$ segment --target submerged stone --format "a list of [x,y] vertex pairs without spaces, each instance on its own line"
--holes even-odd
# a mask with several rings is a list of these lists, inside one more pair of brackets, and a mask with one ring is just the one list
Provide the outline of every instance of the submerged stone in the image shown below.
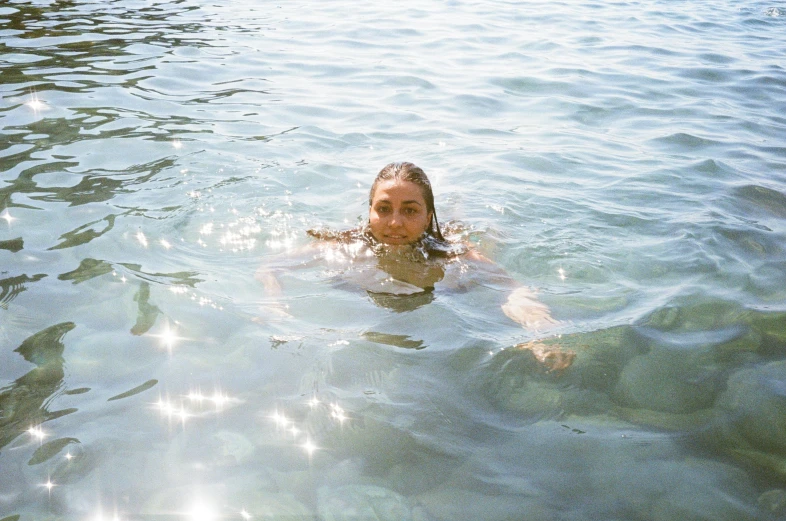
[[679,432],[686,432],[695,431],[711,424],[714,417],[713,409],[703,409],[688,413],[672,413],[640,408],[613,407],[612,411],[615,416],[635,424],[663,430]]
[[676,349],[657,348],[644,355],[636,357],[625,366],[613,394],[615,401],[623,406],[644,408],[671,413],[691,413],[711,406],[719,389],[721,373],[718,368],[710,364],[703,363],[699,356]]
[[561,390],[544,382],[529,381],[523,383],[505,397],[500,403],[505,409],[516,412],[526,418],[542,418],[558,416],[562,411],[562,404],[563,400]]
[[687,457],[684,449],[671,434],[644,431],[610,418],[565,417],[558,422],[546,421],[527,426],[513,433],[506,442],[477,450],[440,485],[416,497],[433,518],[442,521],[491,521],[555,519],[671,519],[742,520],[755,519],[759,511],[756,503],[757,493],[746,473],[740,468],[713,460]]
[[543,501],[538,498],[515,494],[486,493],[460,488],[444,487],[427,493],[419,498],[430,516],[428,519],[434,519],[438,521],[473,521],[477,520],[490,521],[506,521],[519,519],[529,521],[550,521],[558,518],[556,512],[546,506]]
[[670,477],[673,483],[669,490],[655,501],[652,511],[652,521],[743,521],[756,519],[758,512],[753,502],[754,492],[748,478],[743,471],[725,464],[709,460],[690,459],[682,463],[675,463],[671,465]]
[[786,477],[786,415],[786,361],[776,361],[768,364],[740,370],[729,378],[726,391],[719,397],[717,407],[720,425],[720,434],[724,441],[724,448],[737,457]]
[[287,493],[260,492],[252,494],[244,500],[243,512],[247,515],[251,516],[249,519],[265,521],[312,521],[316,520],[314,512],[292,495]]
[[734,429],[755,447],[786,453],[786,379],[786,361],[779,361],[739,371],[729,378],[726,391],[719,397],[718,406],[728,417]]
[[760,507],[769,514],[783,516],[786,512],[786,490],[780,489],[774,489],[763,493],[759,497],[758,502]]
[[321,487],[318,491],[318,512],[320,521],[414,521],[411,507],[408,500],[403,496],[391,490],[382,487],[371,485],[349,485],[335,488]]
[[247,437],[240,433],[226,430],[221,430],[213,435],[213,441],[216,446],[214,452],[214,457],[216,461],[222,464],[232,465],[245,463],[252,457],[256,450],[255,446]]

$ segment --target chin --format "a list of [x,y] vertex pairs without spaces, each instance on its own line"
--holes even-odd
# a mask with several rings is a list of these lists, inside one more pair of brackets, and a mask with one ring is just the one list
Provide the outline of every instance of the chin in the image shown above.
[[393,238],[383,237],[382,243],[389,245],[396,245],[394,246],[406,245],[414,243],[415,241],[408,238]]

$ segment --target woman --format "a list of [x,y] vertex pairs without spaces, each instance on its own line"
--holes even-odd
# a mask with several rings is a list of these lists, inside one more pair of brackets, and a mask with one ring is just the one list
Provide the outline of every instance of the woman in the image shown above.
[[[372,285],[367,277],[363,284],[370,294],[412,295],[432,290],[436,284],[447,287],[461,287],[461,270],[447,270],[450,264],[462,261],[491,265],[490,261],[464,243],[445,240],[436,215],[432,187],[424,171],[410,162],[389,163],[379,172],[370,189],[368,223],[361,228],[339,232],[327,230],[310,230],[308,234],[320,240],[320,244],[327,248],[342,245],[352,258],[372,257],[376,258],[376,273],[385,275],[376,279]],[[504,314],[530,331],[541,331],[556,324],[546,305],[538,301],[530,289],[519,286],[514,288],[501,308]],[[571,363],[573,354],[558,352],[537,342],[516,346],[529,350],[551,369],[562,369]],[[261,270],[257,276],[271,293],[279,292],[278,284],[268,270]],[[336,257],[334,249],[325,258]]]
[[[437,283],[442,282],[447,286],[462,285],[458,280],[444,281],[446,262],[462,260],[486,263],[491,262],[466,244],[448,241],[443,237],[434,205],[434,193],[428,178],[423,170],[411,163],[390,163],[381,170],[372,184],[369,199],[368,224],[363,228],[346,232],[309,231],[309,235],[325,241],[347,244],[360,242],[375,250],[379,261],[379,267],[396,280],[428,291]],[[517,287],[510,294],[501,309],[507,316],[529,330],[536,331],[546,329],[556,324],[546,305],[538,301],[532,291],[524,287]],[[429,263],[421,262],[429,259],[436,261]],[[417,259],[419,253],[423,259]]]

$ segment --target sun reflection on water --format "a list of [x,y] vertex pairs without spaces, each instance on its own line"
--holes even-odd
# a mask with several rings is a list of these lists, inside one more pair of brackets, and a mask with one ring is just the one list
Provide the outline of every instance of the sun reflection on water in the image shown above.
[[188,338],[178,336],[177,328],[171,326],[167,320],[163,328],[162,332],[157,334],[149,334],[148,336],[160,339],[161,345],[167,349],[171,353],[176,343],[184,340],[188,340]]
[[[316,451],[323,450],[314,438],[313,433],[309,427],[309,422],[314,419],[311,414],[322,414],[328,419],[342,428],[351,418],[344,408],[335,402],[331,403],[326,402],[313,395],[305,404],[302,411],[296,411],[291,415],[278,408],[266,416],[275,426],[276,431],[285,436],[282,440],[296,448],[304,451],[310,462]],[[304,416],[301,421],[293,420],[300,415]]]
[[349,419],[346,414],[344,410],[337,404],[331,404],[330,409],[331,409],[330,416],[334,419],[338,421],[341,426]]
[[24,104],[32,109],[36,114],[46,108],[46,104],[38,98],[37,94],[34,90],[31,94],[31,99]]
[[137,241],[145,248],[149,247],[148,246],[148,241],[144,233],[141,230],[137,232],[136,237]]
[[0,215],[0,218],[4,219],[7,223],[9,225],[10,225],[12,221],[16,220],[16,218],[12,217],[7,209],[6,209],[2,215]]
[[52,482],[50,477],[48,478],[46,483],[41,484],[40,486],[45,487],[50,495],[53,488],[57,485]]
[[191,415],[188,411],[187,412],[182,402],[179,406],[168,399],[160,398],[156,405],[162,416],[164,416],[170,420],[175,419],[179,419],[184,426],[186,421]]
[[46,435],[40,426],[31,426],[27,431],[30,436],[34,439],[40,442],[46,437]]
[[122,520],[117,512],[110,516],[105,515],[102,509],[99,508],[98,512],[96,513],[94,517],[89,520],[92,521],[122,521]]
[[189,521],[213,521],[219,518],[218,514],[213,506],[202,501],[199,500],[194,502],[188,510],[186,516]]
[[192,390],[176,399],[161,395],[153,407],[159,411],[161,416],[170,421],[174,420],[178,421],[184,426],[188,419],[219,414],[231,406],[239,404],[240,400],[229,395],[217,387],[212,394],[204,394],[198,389]]
[[312,457],[314,452],[319,449],[308,437],[306,440],[301,446],[306,452],[310,458]]
[[257,242],[255,236],[262,232],[262,227],[252,219],[248,218],[242,218],[237,221],[227,225],[228,229],[222,236],[219,241],[222,246],[230,248],[232,252],[245,251],[253,250]]

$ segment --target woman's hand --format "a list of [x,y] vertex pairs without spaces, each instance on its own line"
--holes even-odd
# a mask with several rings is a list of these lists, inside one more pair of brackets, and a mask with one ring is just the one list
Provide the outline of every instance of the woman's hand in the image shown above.
[[549,308],[544,304],[536,299],[535,293],[531,290],[525,287],[519,287],[510,294],[505,304],[501,306],[502,311],[511,319],[520,324],[528,330],[537,331],[548,329],[558,324],[556,320],[551,317]]
[[263,285],[264,291],[267,298],[259,308],[260,315],[251,320],[260,323],[265,323],[278,320],[292,318],[287,310],[287,306],[281,304],[278,300],[282,294],[282,289],[280,284],[273,271],[263,266],[255,271],[254,278]]
[[550,372],[560,373],[571,366],[576,357],[575,351],[569,351],[563,350],[558,344],[546,344],[542,342],[534,341],[517,344],[514,349],[531,351],[530,352],[535,358],[540,363]]
[[275,298],[281,296],[282,292],[281,286],[273,272],[265,267],[261,267],[254,273],[254,278],[262,284],[267,296]]

